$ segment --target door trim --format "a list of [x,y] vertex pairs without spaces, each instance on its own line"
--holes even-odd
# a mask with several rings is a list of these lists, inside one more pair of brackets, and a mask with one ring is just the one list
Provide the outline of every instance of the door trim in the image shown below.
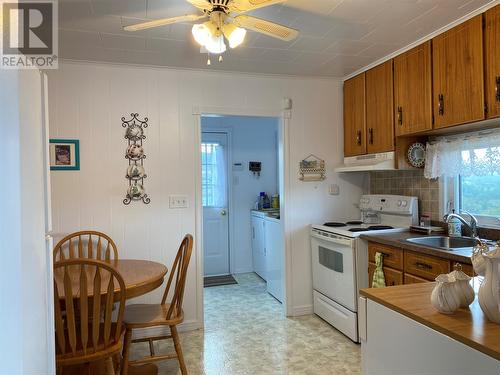
[[[234,253],[233,255],[234,248],[233,244],[234,232],[234,216],[232,213],[234,205],[233,204],[233,191],[231,182],[233,178],[232,167],[232,134],[231,129],[213,128],[204,131],[201,126],[201,115],[200,117],[200,129],[201,133],[206,133],[225,134],[227,142],[226,159],[227,166],[226,167],[226,177],[228,220],[228,224],[229,268],[229,274],[233,273],[234,269]],[[203,211],[202,213],[202,224],[203,222]]]
[[283,220],[284,241],[285,245],[284,264],[284,299],[283,303],[285,316],[294,316],[292,288],[293,283],[292,266],[290,218],[288,207],[289,195],[291,184],[289,127],[292,114],[291,110],[252,108],[242,108],[207,106],[193,106],[192,112],[194,124],[195,137],[194,152],[196,166],[195,173],[195,238],[197,289],[197,320],[201,329],[204,325],[203,290],[203,217],[201,197],[201,118],[202,114],[214,114],[234,116],[274,117],[280,119],[278,133],[280,158],[283,164],[280,170],[279,186],[281,219]]

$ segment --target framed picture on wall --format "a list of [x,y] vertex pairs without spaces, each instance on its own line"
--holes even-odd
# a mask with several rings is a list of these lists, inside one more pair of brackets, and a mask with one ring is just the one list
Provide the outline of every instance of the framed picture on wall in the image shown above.
[[50,170],[80,170],[79,147],[79,140],[51,139],[49,141],[50,145],[49,149],[50,157]]

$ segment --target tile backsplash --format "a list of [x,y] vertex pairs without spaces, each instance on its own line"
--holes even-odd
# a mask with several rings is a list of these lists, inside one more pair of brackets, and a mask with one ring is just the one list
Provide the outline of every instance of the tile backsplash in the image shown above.
[[441,221],[439,210],[439,183],[438,179],[428,180],[423,175],[423,170],[398,170],[396,171],[379,171],[370,173],[370,194],[390,194],[412,196],[418,197],[419,201],[419,215],[426,214],[430,216],[433,221]]

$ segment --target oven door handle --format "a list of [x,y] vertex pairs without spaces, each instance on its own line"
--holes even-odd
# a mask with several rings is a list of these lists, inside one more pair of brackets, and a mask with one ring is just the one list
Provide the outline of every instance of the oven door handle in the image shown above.
[[328,243],[332,243],[341,244],[347,246],[351,246],[353,239],[348,239],[340,237],[335,236],[333,237],[326,237],[322,235],[312,232],[311,235],[313,237],[321,240]]

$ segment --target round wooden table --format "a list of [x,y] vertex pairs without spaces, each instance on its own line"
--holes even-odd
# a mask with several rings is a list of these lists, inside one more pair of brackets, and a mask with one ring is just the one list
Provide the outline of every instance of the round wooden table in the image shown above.
[[[168,270],[166,266],[160,263],[143,260],[134,260],[124,259],[122,260],[114,260],[107,262],[111,265],[122,275],[126,289],[126,299],[134,298],[145,294],[157,288],[162,285],[165,276]],[[70,267],[69,272],[72,283],[72,289],[75,299],[79,296],[79,282],[80,271],[79,267]],[[54,271],[54,277],[59,293],[60,298],[64,299],[63,267]],[[93,292],[93,285],[89,281],[88,286],[88,295],[91,296]],[[107,282],[102,282],[103,289],[101,293],[106,295],[106,290]],[[120,297],[119,293],[115,293],[115,300],[118,300]],[[119,287],[117,283],[115,289],[117,292]],[[74,269],[74,273],[70,272]]]
[[[121,260],[112,260],[108,262],[122,275],[126,289],[126,300],[143,295],[161,286],[168,271],[167,267],[160,263],[143,260],[134,260],[125,259]],[[72,290],[74,298],[79,298],[79,282],[80,271],[79,267],[68,267],[69,275],[72,282]],[[157,374],[157,366],[152,365],[134,366],[129,366],[129,375],[142,374]],[[59,298],[64,299],[63,267],[54,271],[54,277],[59,293]],[[92,374],[105,374],[104,364],[99,362],[93,364],[91,367]],[[64,368],[63,374],[81,374],[83,368],[79,365]],[[91,281],[87,284],[89,288],[88,293],[90,297],[93,293]],[[107,282],[103,282],[101,294],[106,294],[106,290]],[[119,293],[115,293],[115,298],[116,302],[120,298]],[[116,285],[116,292],[118,288]]]

